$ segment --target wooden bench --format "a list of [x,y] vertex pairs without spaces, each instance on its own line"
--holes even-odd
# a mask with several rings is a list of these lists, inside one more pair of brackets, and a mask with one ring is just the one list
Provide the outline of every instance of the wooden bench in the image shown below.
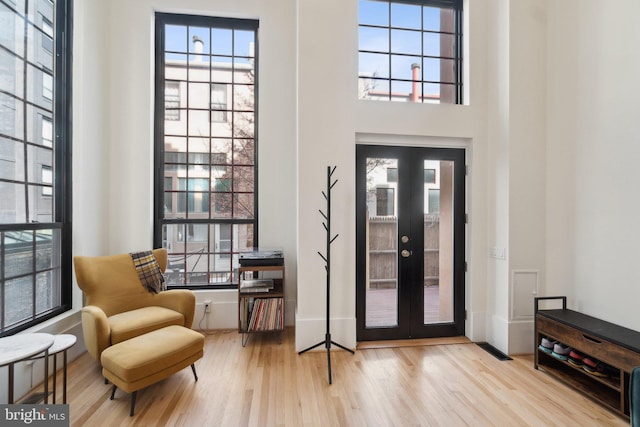
[[[566,296],[535,298],[534,306],[535,320],[535,333],[534,368],[542,370],[577,390],[584,395],[604,405],[625,417],[629,417],[629,394],[630,374],[634,367],[640,366],[640,332],[636,331],[571,310],[567,309]],[[581,368],[544,352],[538,346],[544,337],[558,341],[587,356],[608,364],[615,375],[611,377],[601,377],[592,375]],[[562,309],[539,309],[542,300],[562,300]]]
[[162,380],[190,365],[197,382],[197,378],[194,362],[203,357],[204,335],[182,326],[173,325],[132,338],[109,347],[101,353],[102,372],[104,377],[113,384],[111,397],[112,401],[117,387],[131,394],[131,401],[130,416],[134,416],[134,411],[137,391]]

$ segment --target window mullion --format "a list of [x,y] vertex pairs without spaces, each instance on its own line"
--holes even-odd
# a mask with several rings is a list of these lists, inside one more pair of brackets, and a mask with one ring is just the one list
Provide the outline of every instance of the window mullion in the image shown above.
[[[4,307],[6,307],[5,292],[5,285],[6,269],[5,246],[5,232],[1,230],[0,235],[0,285],[0,306],[4,311]],[[5,317],[3,314],[0,318],[0,331],[5,331]]]
[[392,93],[393,93],[392,89],[393,85],[392,83],[393,79],[392,68],[392,36],[391,38],[392,28],[391,24],[392,20],[392,4],[390,1],[388,4],[388,15],[389,19],[388,40],[388,69],[389,99],[391,102],[392,98]]
[[[208,167],[209,185],[208,192],[209,196],[208,217],[211,221],[213,217],[211,206],[215,195],[214,191],[215,187],[215,178],[213,175],[213,171],[214,167],[211,165],[214,163],[212,154],[213,142],[213,134],[212,130],[213,124],[213,113],[211,110],[211,106],[213,101],[212,97],[213,85],[213,49],[210,47],[213,46],[213,33],[212,28],[209,28],[209,44],[210,48],[209,53],[209,64],[208,68],[209,80],[209,89],[208,93],[209,99],[209,119],[208,148]],[[210,238],[208,238],[207,241],[208,252],[212,253]],[[210,226],[207,230],[207,235],[210,236]]]
[[35,319],[37,314],[37,279],[38,273],[36,267],[36,234],[35,229],[32,233],[31,252],[32,252],[31,267],[32,275],[31,273],[32,295],[32,318]]
[[462,52],[463,45],[462,28],[462,20],[461,5],[460,8],[456,8],[455,13],[456,51],[456,58],[455,63],[457,68],[456,70],[457,76],[456,85],[456,97],[459,104],[463,104],[463,90],[462,92],[463,76],[462,63],[463,59]]
[[236,64],[235,47],[235,32],[233,29],[231,32],[231,85],[232,89],[231,98],[231,145],[230,150],[231,156],[229,164],[231,165],[231,189],[229,187],[231,208],[231,217],[235,219],[235,212],[236,202],[235,204],[236,195],[234,190],[235,176],[235,155],[236,135],[235,92],[233,89],[235,86],[235,78],[236,72],[235,68]]
[[23,37],[23,43],[24,54],[22,59],[23,65],[23,90],[22,97],[23,143],[23,174],[25,205],[25,223],[30,222],[30,213],[28,185],[29,179],[28,170],[28,163],[29,159],[28,154],[28,146],[27,142],[28,128],[27,120],[28,114],[27,102],[28,98],[28,51],[29,47],[28,34],[28,22],[27,18],[30,5],[30,0],[25,0],[25,17],[20,21],[24,23],[23,28],[24,32]]

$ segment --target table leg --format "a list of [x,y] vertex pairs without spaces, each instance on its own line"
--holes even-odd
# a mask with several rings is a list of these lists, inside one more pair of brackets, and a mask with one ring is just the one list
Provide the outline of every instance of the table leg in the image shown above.
[[63,355],[63,404],[67,404],[67,351],[65,348]]
[[44,370],[44,404],[48,404],[48,381],[49,383],[48,374],[48,357],[49,355],[48,348],[45,352],[44,359],[45,363]]
[[56,390],[57,370],[57,354],[53,354],[53,391],[52,389],[53,402],[51,403],[55,404],[56,402]]
[[8,403],[13,405],[14,401],[14,363],[12,363],[8,365]]

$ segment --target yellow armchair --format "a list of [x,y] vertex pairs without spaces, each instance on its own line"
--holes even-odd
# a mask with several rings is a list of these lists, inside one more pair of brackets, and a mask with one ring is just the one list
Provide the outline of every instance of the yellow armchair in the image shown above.
[[[132,259],[129,254],[92,257],[76,256],[74,262],[77,282],[86,297],[86,304],[82,311],[82,324],[85,343],[88,352],[99,362],[102,351],[112,345],[143,334],[172,325],[177,325],[190,328],[193,322],[195,307],[195,296],[191,290],[169,290],[155,294],[151,293],[141,284]],[[167,266],[167,249],[155,249],[153,252],[162,272]]]

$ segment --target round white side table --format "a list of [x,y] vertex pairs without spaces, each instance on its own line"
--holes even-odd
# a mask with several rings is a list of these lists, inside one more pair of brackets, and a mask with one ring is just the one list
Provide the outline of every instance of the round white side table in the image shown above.
[[[54,335],[43,333],[30,333],[26,334],[21,334],[0,338],[0,367],[8,366],[8,404],[14,404],[14,364],[18,362],[27,360],[40,353],[44,352],[44,358],[48,357],[49,349],[54,342]],[[48,364],[45,363],[44,375],[45,397],[45,403],[48,403]]]

